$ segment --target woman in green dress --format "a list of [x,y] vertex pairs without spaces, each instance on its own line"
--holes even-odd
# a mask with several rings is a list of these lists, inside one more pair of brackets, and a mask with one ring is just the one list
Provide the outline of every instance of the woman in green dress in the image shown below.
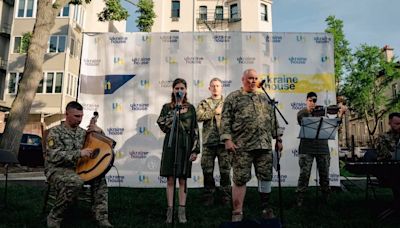
[[[167,212],[167,218],[166,223],[172,223],[172,218],[174,186],[174,170],[175,154],[176,158],[177,164],[175,177],[179,179],[179,196],[178,219],[180,223],[187,223],[185,212],[186,198],[186,179],[191,177],[191,163],[196,160],[197,155],[200,151],[199,142],[199,131],[197,122],[196,113],[194,106],[188,102],[186,94],[187,90],[187,84],[185,80],[180,78],[174,80],[172,87],[171,102],[164,104],[157,122],[160,128],[166,135],[164,140],[163,147],[160,171],[160,176],[167,177],[167,187],[166,191],[168,207]],[[176,130],[171,132],[172,125],[174,116],[174,112],[178,112],[179,109],[179,122],[174,127],[178,127],[178,142],[176,147]],[[172,133],[172,145],[168,147],[169,138]]]

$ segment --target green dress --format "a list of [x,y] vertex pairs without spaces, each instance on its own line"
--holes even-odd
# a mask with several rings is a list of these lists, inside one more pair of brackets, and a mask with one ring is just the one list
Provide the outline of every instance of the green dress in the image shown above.
[[[181,113],[179,119],[179,130],[177,160],[177,168],[176,177],[181,178],[191,178],[191,162],[189,158],[192,153],[200,153],[199,140],[199,130],[194,106],[190,104],[184,104],[183,106],[188,108],[187,113]],[[162,158],[161,160],[160,175],[164,177],[173,176],[174,161],[176,140],[175,133],[173,133],[172,146],[168,148],[168,144],[172,126],[174,113],[175,108],[172,108],[170,103],[164,104],[157,122],[161,130],[166,133],[163,145]]]

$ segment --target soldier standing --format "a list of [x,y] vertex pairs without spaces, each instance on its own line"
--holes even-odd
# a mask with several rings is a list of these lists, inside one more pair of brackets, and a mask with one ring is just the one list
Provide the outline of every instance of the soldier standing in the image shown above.
[[[330,153],[328,144],[328,140],[314,139],[309,139],[303,138],[300,140],[299,151],[299,158],[300,174],[298,180],[298,185],[296,190],[297,196],[297,206],[303,206],[304,194],[308,187],[311,170],[314,158],[316,159],[317,167],[319,175],[319,181],[321,188],[324,203],[327,203],[329,196],[330,191],[329,182]],[[302,117],[309,117],[313,116],[313,112],[316,106],[317,98],[317,94],[314,92],[309,92],[306,97],[306,107],[298,112],[297,115],[298,124],[301,125]],[[346,110],[346,106],[342,106],[339,110],[338,116],[340,119]]]
[[204,181],[204,205],[208,206],[214,204],[215,182],[213,175],[214,171],[215,158],[217,157],[218,159],[220,174],[220,187],[222,195],[221,201],[223,205],[231,202],[231,195],[230,197],[231,187],[230,173],[231,167],[231,154],[226,151],[224,145],[220,140],[221,115],[224,99],[222,95],[222,81],[218,78],[211,79],[208,90],[211,92],[211,97],[205,99],[201,101],[197,108],[197,118],[199,122],[203,122],[202,138],[203,140],[203,151],[201,161],[201,166],[203,171]]
[[[262,214],[264,218],[269,218],[273,217],[273,213],[268,203],[271,190],[272,180],[272,142],[275,126],[273,111],[271,107],[268,103],[268,99],[266,95],[257,91],[258,78],[257,73],[254,69],[248,69],[244,71],[242,78],[242,88],[231,93],[225,99],[223,108],[221,125],[222,133],[220,138],[225,144],[225,148],[233,154],[232,162],[233,172],[232,201],[233,201],[232,221],[241,221],[243,217],[243,206],[246,190],[246,184],[251,178],[251,166],[254,165],[258,181],[258,190],[260,194],[262,210]],[[278,151],[282,151],[282,141],[278,135],[275,147]]]
[[[102,130],[93,123],[90,124],[87,131],[79,126],[82,120],[83,114],[83,108],[78,102],[72,101],[66,105],[66,120],[59,125],[50,129],[47,138],[47,155],[45,161],[45,174],[49,184],[55,186],[57,193],[55,204],[47,217],[47,227],[59,227],[64,217],[64,213],[78,196],[80,190],[82,189],[84,182],[75,171],[77,162],[80,157],[90,157],[93,151],[92,149],[82,149],[85,140],[86,132],[102,132]],[[108,190],[105,177],[93,180],[89,184],[91,185],[93,202],[92,208],[95,217],[100,227],[113,227],[108,220]]]

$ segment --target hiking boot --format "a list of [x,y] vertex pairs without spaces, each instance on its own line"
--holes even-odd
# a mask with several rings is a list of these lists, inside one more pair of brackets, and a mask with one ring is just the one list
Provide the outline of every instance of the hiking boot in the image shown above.
[[173,208],[172,207],[168,207],[167,210],[166,217],[167,217],[165,222],[168,224],[171,224],[172,222],[172,218],[173,210],[172,212]]
[[50,215],[48,216],[47,217],[47,227],[50,228],[60,228],[60,226],[61,222],[55,219],[53,219]]
[[262,218],[266,219],[270,219],[275,217],[275,216],[272,209],[270,208],[266,208],[262,210]]
[[101,228],[113,228],[113,225],[106,219],[104,220],[102,220],[98,221],[98,226]]
[[232,222],[238,222],[242,221],[243,217],[243,212],[241,211],[239,212],[232,212]]
[[185,206],[179,206],[178,209],[178,219],[179,223],[187,223],[186,215],[185,210]]

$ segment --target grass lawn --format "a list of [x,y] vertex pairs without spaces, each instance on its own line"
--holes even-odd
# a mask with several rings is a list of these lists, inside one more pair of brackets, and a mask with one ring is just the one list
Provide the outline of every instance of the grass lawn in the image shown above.
[[[305,202],[305,206],[301,208],[294,207],[295,197],[295,188],[283,188],[283,220],[285,227],[390,227],[400,227],[400,219],[398,214],[391,217],[382,223],[377,221],[377,215],[389,205],[392,198],[391,191],[387,189],[378,189],[377,194],[378,200],[365,201],[365,191],[354,186],[350,186],[346,192],[335,188],[328,205],[317,205],[315,188],[310,187]],[[164,223],[166,210],[165,189],[110,188],[109,207],[111,223],[116,227],[167,227]],[[0,227],[45,227],[45,217],[42,213],[43,199],[45,187],[9,183],[8,192],[8,209],[0,208]],[[177,224],[176,227],[217,227],[222,223],[231,219],[231,207],[218,205],[206,207],[202,205],[201,189],[189,189],[187,208],[188,223],[184,225]],[[68,214],[63,227],[96,227],[95,223],[90,214],[90,208],[87,204],[81,203]],[[244,211],[246,219],[260,218],[259,199],[256,188],[248,188]],[[279,213],[278,188],[273,188],[271,203],[276,213]],[[3,204],[4,183],[0,182],[0,204]]]

